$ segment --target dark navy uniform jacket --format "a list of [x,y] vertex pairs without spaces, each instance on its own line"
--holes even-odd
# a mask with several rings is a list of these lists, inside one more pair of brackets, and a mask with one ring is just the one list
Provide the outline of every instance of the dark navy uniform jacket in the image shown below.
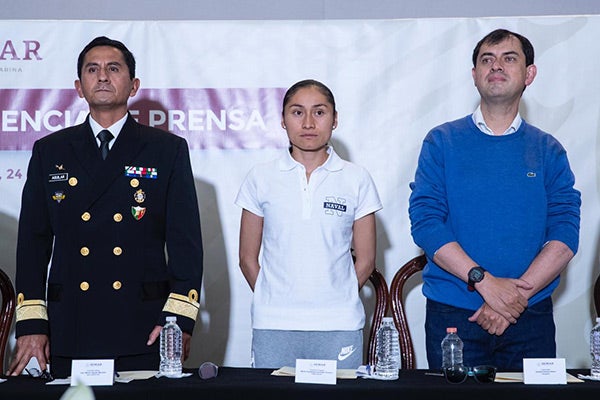
[[166,315],[177,315],[177,321],[184,331],[192,333],[199,306],[198,300],[203,270],[203,251],[199,211],[187,142],[177,135],[139,124],[129,115],[106,160],[102,159],[88,121],[41,138],[34,144],[23,191],[18,235],[16,285],[17,293],[17,337],[28,334],[50,334],[51,355],[75,358],[111,358],[157,351],[157,347],[146,346],[149,334],[155,325],[164,325]]

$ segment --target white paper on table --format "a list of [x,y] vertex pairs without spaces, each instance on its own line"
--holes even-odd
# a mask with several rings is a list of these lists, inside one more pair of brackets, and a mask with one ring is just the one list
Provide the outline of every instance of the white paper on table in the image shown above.
[[[508,382],[523,382],[523,372],[497,372],[494,382],[501,382],[499,383]],[[568,373],[567,374],[567,383],[579,383],[584,381]]]
[[[336,369],[336,379],[356,379],[356,371],[353,369]],[[295,376],[295,368],[293,367],[286,366],[273,371],[270,375],[279,376]]]

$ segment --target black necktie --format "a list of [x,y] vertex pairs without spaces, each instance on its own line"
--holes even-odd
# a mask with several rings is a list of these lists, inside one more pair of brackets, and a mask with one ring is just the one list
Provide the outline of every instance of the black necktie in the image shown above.
[[114,137],[109,130],[102,130],[97,136],[100,141],[100,149],[103,160],[107,157],[109,150],[109,144],[110,140]]

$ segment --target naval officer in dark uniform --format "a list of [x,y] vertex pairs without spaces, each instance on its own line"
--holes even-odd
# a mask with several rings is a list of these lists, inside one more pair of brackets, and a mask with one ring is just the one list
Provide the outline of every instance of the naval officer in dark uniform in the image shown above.
[[191,335],[198,312],[203,265],[203,251],[199,211],[186,139],[167,132],[138,124],[128,112],[128,99],[136,95],[140,82],[135,76],[135,58],[123,43],[100,36],[89,43],[79,55],[76,91],[89,103],[89,116],[83,124],[58,131],[39,140],[34,144],[23,191],[18,234],[16,284],[17,299],[16,348],[9,370],[10,375],[19,375],[30,359],[35,356],[43,370],[49,362],[54,376],[69,376],[73,359],[115,359],[115,370],[159,370],[158,336],[167,315],[175,315],[184,333],[184,361],[189,354]]

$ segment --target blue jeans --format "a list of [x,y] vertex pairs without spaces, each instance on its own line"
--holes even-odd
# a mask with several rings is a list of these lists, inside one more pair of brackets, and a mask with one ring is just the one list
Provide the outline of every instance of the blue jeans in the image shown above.
[[464,343],[463,354],[463,362],[466,366],[487,365],[495,365],[499,370],[508,371],[513,370],[522,371],[523,367],[522,358],[556,358],[555,328],[552,299],[549,297],[527,308],[518,319],[516,324],[511,324],[501,336],[492,335],[483,329],[475,322],[467,321],[474,311],[451,306],[428,299],[426,305],[426,319],[425,324],[427,356],[429,369],[440,369],[442,359],[441,342],[446,334],[446,327],[456,327],[458,335]]

